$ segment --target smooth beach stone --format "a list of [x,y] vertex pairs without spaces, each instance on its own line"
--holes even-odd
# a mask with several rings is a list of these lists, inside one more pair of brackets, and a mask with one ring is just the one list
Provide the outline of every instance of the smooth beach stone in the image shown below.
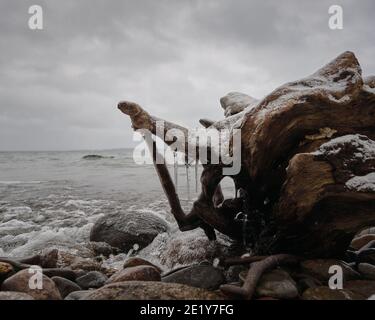
[[72,292],[81,290],[81,287],[77,284],[72,281],[69,280],[64,278],[55,276],[51,278],[54,282],[58,289],[62,297],[63,298],[64,298],[69,294]]
[[75,271],[69,269],[55,268],[51,268],[49,269],[43,269],[43,274],[50,278],[57,276],[65,278],[70,280],[73,281],[75,280],[77,276]]
[[81,270],[75,270],[76,275],[76,279],[83,276],[87,274],[87,271]]
[[30,278],[35,274],[29,273],[29,269],[25,269],[6,279],[3,283],[1,287],[1,291],[11,291],[22,292],[27,294],[31,296],[36,300],[60,300],[61,296],[59,291],[54,282],[48,277],[44,275],[41,275],[43,288],[41,289],[34,289],[30,288],[29,283]]
[[185,284],[194,287],[212,290],[218,289],[220,285],[224,283],[225,279],[222,271],[219,269],[209,265],[194,265],[177,271],[167,275],[162,278],[162,282]]
[[107,215],[99,219],[94,225],[90,234],[90,241],[105,242],[112,246],[127,252],[136,244],[141,248],[143,248],[150,244],[157,235],[168,230],[168,225],[166,221],[152,213],[127,212],[122,214],[113,214]]
[[360,263],[358,266],[358,271],[362,274],[364,278],[368,279],[375,280],[375,266],[371,264],[367,263]]
[[375,227],[369,227],[371,228],[367,228],[361,231],[358,235],[359,236],[367,234],[375,234]]
[[56,268],[59,254],[58,250],[55,248],[46,248],[48,249],[44,249],[40,250],[39,254],[33,255],[27,257],[23,257],[18,259],[17,258],[14,260],[22,260],[22,263],[32,265],[37,265],[43,268]]
[[344,288],[361,295],[366,299],[370,297],[371,295],[375,294],[375,281],[367,280],[351,280],[353,281],[348,281],[344,283]]
[[314,260],[306,260],[301,262],[301,269],[306,273],[311,275],[319,280],[324,281],[328,281],[332,275],[329,272],[329,268],[334,265],[341,266],[343,271],[344,280],[351,280],[360,278],[360,274],[354,270],[346,263],[342,261],[333,259],[316,259]]
[[11,264],[4,262],[0,262],[0,283],[7,278],[15,273],[13,266]]
[[88,300],[223,300],[224,296],[218,292],[214,292],[199,288],[191,287],[186,285],[174,283],[155,282],[147,281],[129,281],[125,282],[122,282],[110,284],[89,293],[85,298]]
[[96,288],[102,287],[106,282],[108,279],[108,277],[102,273],[97,271],[91,271],[86,274],[76,279],[76,283],[83,289]]
[[359,260],[359,262],[364,263],[368,263],[374,265],[375,265],[375,252],[373,253],[372,253],[364,255],[360,255]]
[[322,282],[316,279],[310,275],[303,275],[303,276],[299,278],[297,285],[299,289],[300,292],[303,292],[309,288],[314,288],[322,286]]
[[44,268],[56,268],[59,256],[59,252],[58,249],[54,249],[46,249],[41,251],[40,257],[41,259],[40,266]]
[[124,269],[129,267],[133,267],[137,266],[146,265],[151,266],[155,268],[160,272],[162,271],[159,267],[146,260],[139,257],[130,257],[130,258],[126,260],[123,266]]
[[285,270],[277,269],[263,275],[260,280],[257,286],[256,291],[256,295],[261,296],[270,297],[278,299],[294,299],[299,295],[296,283]]
[[99,256],[101,255],[107,257],[111,255],[112,254],[116,254],[120,253],[120,250],[117,248],[113,247],[107,243],[105,242],[98,242],[90,241],[87,245],[88,248],[93,251],[94,255]]
[[[299,294],[297,286],[294,280],[290,276],[287,272],[281,269],[275,269],[264,274],[260,279],[257,285],[256,290],[256,295],[260,297],[269,297],[277,299],[292,299],[297,298]],[[240,278],[243,282],[246,277],[248,272],[247,270],[240,273]]]
[[24,293],[20,292],[6,291],[1,291],[0,294],[0,300],[34,300],[34,299],[31,295]]
[[106,284],[114,283],[117,282],[132,281],[136,280],[143,281],[160,281],[161,279],[160,272],[155,268],[151,266],[146,266],[142,266],[128,267],[128,268],[120,270],[114,274],[107,280]]
[[225,281],[226,283],[237,282],[240,280],[239,276],[241,272],[247,272],[248,269],[249,268],[243,265],[232,265],[234,266],[230,266],[225,272]]
[[371,241],[375,240],[375,234],[364,234],[353,239],[350,245],[350,247],[354,249],[354,250],[358,250],[362,248],[362,247],[366,245]]
[[258,101],[258,100],[252,97],[242,93],[238,92],[230,92],[225,96],[219,99],[222,107],[225,111],[225,116],[227,117],[231,115],[233,115],[242,111],[246,108],[248,107],[255,106]]
[[102,269],[101,264],[95,260],[91,258],[84,258],[79,257],[75,258],[70,266],[72,270],[76,270],[93,271],[101,271]]
[[156,251],[158,254],[158,262],[166,269],[173,269],[180,266],[186,266],[199,264],[201,261],[208,260],[213,264],[214,258],[218,259],[233,255],[238,255],[238,251],[232,246],[230,244],[227,237],[221,234],[217,234],[217,241],[210,241],[204,232],[201,228],[197,228],[188,232],[182,232],[176,229],[171,232],[166,232],[158,235],[151,244],[142,250],[142,257],[154,256]]
[[82,290],[78,291],[75,291],[68,294],[64,299],[65,300],[85,300],[85,298],[88,294],[92,292],[92,290]]
[[343,289],[345,290],[333,290],[328,287],[321,286],[321,287],[307,289],[303,294],[302,297],[303,300],[362,300],[363,298],[362,296],[349,290]]

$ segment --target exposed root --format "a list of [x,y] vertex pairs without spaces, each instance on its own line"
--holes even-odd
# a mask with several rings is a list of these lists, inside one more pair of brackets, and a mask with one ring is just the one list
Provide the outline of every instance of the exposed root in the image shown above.
[[[194,161],[200,160],[204,168],[201,177],[201,192],[190,211],[183,212],[174,185],[165,164],[155,163],[155,167],[174,216],[181,230],[185,231],[199,227],[203,228],[209,239],[215,239],[215,230],[235,240],[250,244],[260,254],[274,254],[285,252],[310,258],[342,258],[355,234],[366,226],[375,225],[374,211],[375,189],[364,185],[365,177],[373,174],[375,166],[375,90],[374,77],[363,79],[360,65],[353,52],[345,52],[308,77],[281,86],[259,101],[241,93],[232,93],[221,99],[226,118],[220,121],[200,120],[203,127],[220,131],[220,139],[193,139],[188,128],[153,116],[136,103],[124,101],[118,104],[118,108],[131,119],[133,127],[163,139],[165,143]],[[223,150],[234,157],[237,153],[233,140],[237,129],[241,129],[240,171],[231,178],[240,194],[239,198],[224,200],[220,185],[225,173],[223,169],[228,165],[220,155]],[[212,147],[220,145],[220,154]],[[369,248],[360,255],[364,255],[373,250]],[[243,218],[235,220],[241,212]]]
[[238,287],[233,285],[223,285],[219,288],[222,292],[228,295],[233,295],[241,298],[250,300],[253,296],[258,282],[261,277],[265,272],[282,264],[295,264],[300,260],[295,256],[287,254],[279,254],[270,256],[258,262],[254,262],[249,270],[243,285],[242,287]]

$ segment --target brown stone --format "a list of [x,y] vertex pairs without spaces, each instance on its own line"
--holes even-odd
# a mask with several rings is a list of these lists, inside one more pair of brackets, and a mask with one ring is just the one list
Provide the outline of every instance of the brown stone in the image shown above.
[[34,298],[28,294],[20,292],[5,291],[1,291],[0,294],[0,301],[3,300],[34,300]]
[[365,280],[351,280],[353,281],[349,281],[344,284],[344,288],[361,295],[362,296],[366,299],[370,297],[371,295],[375,294],[375,281]]
[[61,296],[55,284],[51,279],[44,275],[42,275],[42,281],[43,289],[31,289],[29,285],[29,279],[36,273],[29,273],[29,269],[25,269],[6,279],[3,283],[1,287],[1,291],[9,291],[22,292],[27,294],[31,296],[36,300],[60,300]]
[[0,262],[0,283],[8,277],[13,274],[14,274],[14,269],[12,265],[8,263],[2,262]]
[[167,231],[168,225],[163,219],[151,213],[127,212],[123,213],[115,213],[107,215],[98,219],[91,230],[90,237],[90,241],[99,242],[105,242],[112,246],[120,249],[124,252],[128,252],[136,243],[141,248],[143,248],[150,244],[158,234]]
[[362,275],[365,279],[374,280],[375,280],[375,266],[371,264],[367,263],[360,263],[358,266],[358,270]]
[[306,260],[301,263],[301,267],[303,271],[322,281],[328,281],[332,274],[329,273],[329,268],[334,265],[338,265],[342,267],[343,271],[344,280],[351,280],[360,278],[360,274],[354,270],[346,263],[342,261],[333,259],[317,259],[313,260]]
[[107,280],[106,284],[109,284],[117,282],[132,281],[136,280],[141,281],[160,281],[161,279],[160,272],[156,269],[154,267],[150,266],[140,265],[142,266],[129,267],[125,269],[118,271]]
[[307,289],[303,294],[302,297],[305,300],[362,300],[363,296],[356,293],[352,291],[346,289],[342,290],[332,290],[328,287],[321,286],[321,287]]
[[180,284],[159,282],[143,281],[129,281],[125,282],[122,282],[110,284],[94,291],[85,296],[85,300],[222,300],[225,298],[221,293],[209,291],[204,289],[191,287],[186,285]]
[[371,228],[367,228],[358,233],[358,236],[361,236],[367,234],[375,234],[375,227],[369,227]]
[[371,241],[374,240],[375,240],[375,234],[366,234],[362,235],[353,239],[351,243],[350,247],[356,250],[358,250],[360,249]]
[[276,269],[266,273],[261,278],[257,286],[256,290],[256,294],[261,297],[263,296],[270,297],[278,299],[293,299],[299,296],[298,290],[295,282],[286,271],[280,269]]
[[163,276],[162,281],[164,282],[185,284],[194,287],[210,290],[215,290],[219,288],[219,286],[225,282],[225,278],[222,271],[218,268],[216,268],[209,264],[207,265],[202,264],[200,265],[194,265],[172,271],[168,274]]
[[64,298],[72,292],[82,290],[76,283],[67,279],[60,277],[56,276],[51,278],[54,282],[60,293],[62,297],[63,298]]
[[71,265],[71,269],[74,270],[94,271],[102,271],[102,268],[100,263],[92,259],[88,258],[80,258],[78,257],[77,259],[76,257]]
[[124,269],[130,267],[140,266],[145,265],[151,266],[155,268],[161,273],[162,270],[158,267],[150,262],[144,259],[137,257],[132,257],[128,259],[127,259],[124,264],[123,267]]
[[91,271],[86,274],[76,279],[76,283],[83,289],[95,288],[99,288],[105,285],[105,284],[108,279],[108,277],[104,274],[100,272],[96,271]]
[[56,268],[57,266],[58,259],[59,255],[59,253],[57,249],[48,249],[44,251],[43,251],[41,255],[41,263],[40,265],[44,268]]

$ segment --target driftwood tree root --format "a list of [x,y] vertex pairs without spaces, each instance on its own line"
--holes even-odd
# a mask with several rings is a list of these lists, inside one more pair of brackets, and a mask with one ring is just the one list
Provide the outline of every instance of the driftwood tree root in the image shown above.
[[255,292],[257,284],[263,274],[269,270],[281,265],[290,264],[294,264],[298,263],[299,259],[295,256],[286,254],[279,254],[270,256],[260,261],[253,263],[250,268],[247,275],[242,287],[227,284],[220,287],[220,290],[225,294],[230,296],[234,296],[250,300],[253,296]]
[[[283,252],[307,258],[343,258],[353,236],[364,227],[375,225],[375,181],[370,187],[365,181],[373,181],[375,172],[375,77],[364,78],[358,61],[352,52],[345,52],[310,76],[281,86],[259,101],[244,94],[232,93],[221,99],[226,118],[216,122],[204,119],[200,121],[204,127],[216,130],[228,129],[232,132],[219,142],[234,147],[231,143],[235,129],[241,129],[241,169],[239,173],[231,177],[240,196],[233,199],[223,199],[220,184],[223,177],[224,163],[214,164],[209,161],[205,164],[201,177],[201,192],[188,214],[182,210],[175,187],[165,164],[154,163],[173,215],[182,231],[201,227],[210,239],[215,239],[215,229],[235,240],[246,239],[255,255],[268,255]],[[134,129],[145,129],[152,135],[157,135],[158,121],[163,121],[163,134],[172,129],[179,129],[184,135],[184,148],[180,149],[189,158],[188,145],[196,150],[194,161],[200,159],[199,148],[205,147],[188,140],[190,130],[177,124],[154,117],[137,104],[125,101],[118,104],[118,108],[130,118]],[[239,213],[247,217],[248,226],[235,220]],[[175,141],[165,141],[168,146]],[[268,259],[262,261],[266,267]],[[253,283],[254,276],[247,283]],[[207,155],[211,145],[207,145]]]

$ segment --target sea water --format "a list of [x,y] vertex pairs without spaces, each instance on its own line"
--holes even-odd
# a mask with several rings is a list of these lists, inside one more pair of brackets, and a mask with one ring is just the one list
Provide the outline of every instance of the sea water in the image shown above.
[[[149,165],[140,166],[135,164],[132,157],[132,150],[124,150],[51,152],[0,152],[0,255],[21,256],[32,254],[49,245],[71,246],[88,241],[90,229],[98,218],[109,213],[131,210],[149,210],[167,219],[168,210],[153,167]],[[94,159],[83,159],[87,154],[94,154],[102,156]]]
[[[155,171],[153,165],[136,165],[133,159],[133,150],[129,149],[114,150],[35,152],[0,152],[0,256],[11,256],[20,257],[34,254],[45,248],[56,247],[66,250],[74,250],[77,246],[88,242],[91,228],[97,219],[110,213],[123,213],[127,211],[149,212],[165,219],[171,226],[175,224]],[[186,169],[182,167],[178,172],[179,183],[178,190],[181,199],[187,199]],[[190,184],[195,190],[190,190],[193,200],[196,194],[193,180]],[[192,205],[186,200],[182,200],[182,204],[187,207]],[[173,177],[173,164],[168,166]],[[84,157],[93,154],[101,157]],[[190,176],[192,180],[194,175],[192,170]]]

